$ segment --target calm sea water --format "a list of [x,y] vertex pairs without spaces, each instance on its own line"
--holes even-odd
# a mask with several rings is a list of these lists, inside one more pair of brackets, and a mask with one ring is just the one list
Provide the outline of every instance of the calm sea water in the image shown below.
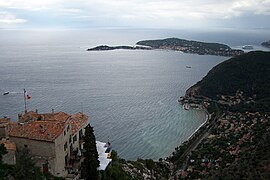
[[[200,32],[173,30],[39,30],[12,31],[0,30],[0,92],[10,91],[10,95],[0,97],[0,116],[12,117],[15,122],[17,114],[23,111],[23,87],[27,90],[33,98],[27,103],[29,111],[37,109],[42,113],[50,112],[52,109],[69,113],[75,113],[81,111],[87,114],[94,129],[97,140],[106,142],[109,137],[115,150],[117,150],[120,156],[127,159],[150,158],[156,159],[168,156],[173,150],[190,136],[205,120],[205,114],[201,111],[185,111],[177,102],[178,97],[185,94],[186,89],[201,79],[212,67],[226,59],[225,57],[192,55],[179,52],[155,50],[151,51],[128,51],[124,50],[95,52],[86,52],[87,48],[101,44],[116,45],[134,45],[138,40],[174,37],[225,43],[235,47],[247,44],[257,45],[262,41],[269,39],[269,33],[253,31],[242,33],[236,33],[230,30],[222,32],[216,31],[210,32]],[[186,65],[193,67],[187,69]]]

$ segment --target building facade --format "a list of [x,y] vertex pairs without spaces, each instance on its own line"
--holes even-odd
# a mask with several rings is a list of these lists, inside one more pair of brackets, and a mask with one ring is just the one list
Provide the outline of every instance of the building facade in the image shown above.
[[18,151],[22,150],[23,148],[27,148],[32,156],[37,166],[39,166],[43,172],[49,172],[56,176],[66,177],[71,171],[78,171],[80,167],[78,166],[74,167],[74,162],[79,161],[82,148],[82,139],[84,135],[85,128],[88,124],[88,116],[82,113],[79,113],[70,115],[63,112],[41,114],[31,111],[20,115],[19,116],[18,122],[9,122],[5,130],[10,141],[15,143]]

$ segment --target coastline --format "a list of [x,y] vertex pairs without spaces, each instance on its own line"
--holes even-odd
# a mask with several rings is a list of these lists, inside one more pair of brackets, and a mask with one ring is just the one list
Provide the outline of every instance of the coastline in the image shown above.
[[209,113],[205,110],[202,111],[205,111],[205,117],[206,115],[205,120],[191,135],[187,138],[186,142],[187,141],[190,141],[194,136],[200,129],[202,127],[209,122],[210,117]]

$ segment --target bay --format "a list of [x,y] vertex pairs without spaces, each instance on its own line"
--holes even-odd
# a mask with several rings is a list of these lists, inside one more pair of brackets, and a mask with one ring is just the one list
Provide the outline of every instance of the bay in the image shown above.
[[[170,155],[176,146],[180,145],[184,141],[205,121],[205,112],[193,110],[186,111],[176,102],[180,95],[184,95],[187,88],[203,78],[211,68],[228,58],[213,56],[203,56],[178,52],[158,50],[148,51],[137,50],[133,51],[121,50],[97,52],[86,52],[87,48],[101,44],[116,45],[133,45],[139,40],[172,37],[186,38],[197,37],[193,39],[203,40],[207,38],[214,40],[221,36],[214,36],[204,33],[200,36],[198,33],[173,30],[97,30],[1,30],[0,37],[0,92],[10,91],[9,95],[0,97],[0,116],[10,116],[15,122],[18,113],[23,112],[23,87],[33,96],[27,103],[28,111],[37,109],[41,113],[56,111],[63,111],[69,113],[75,113],[81,110],[88,115],[91,124],[94,128],[96,139],[105,142],[109,139],[115,149],[121,157],[132,160],[139,158],[151,158],[156,160]],[[230,44],[239,47],[241,38],[235,41]],[[186,68],[187,64],[192,68]]]

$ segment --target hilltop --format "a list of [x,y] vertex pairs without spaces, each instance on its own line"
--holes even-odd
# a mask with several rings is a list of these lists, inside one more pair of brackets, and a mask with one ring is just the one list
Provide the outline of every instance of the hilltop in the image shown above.
[[269,103],[270,91],[270,52],[255,51],[235,57],[221,63],[213,68],[203,79],[186,91],[187,96],[202,96],[217,100],[219,95],[228,96],[233,96],[237,91],[241,91],[246,98],[253,98],[258,103],[265,103],[267,100]]
[[245,52],[241,50],[231,49],[228,45],[217,43],[210,43],[197,41],[174,38],[166,38],[168,39],[150,40],[146,40],[137,42],[137,45],[140,45],[152,47],[154,49],[162,49],[180,51],[187,53],[190,53],[202,55],[207,55],[228,56],[236,56],[244,53]]

